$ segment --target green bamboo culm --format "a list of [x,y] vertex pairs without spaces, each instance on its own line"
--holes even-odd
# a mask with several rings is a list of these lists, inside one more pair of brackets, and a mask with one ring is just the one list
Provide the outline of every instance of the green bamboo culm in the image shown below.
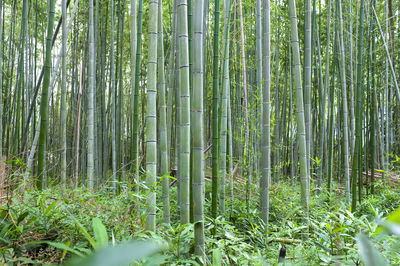
[[179,169],[178,167],[180,182],[180,216],[181,224],[187,224],[190,220],[190,139],[190,92],[189,57],[187,12],[187,0],[178,0],[178,40],[179,82],[180,98],[179,96],[180,106],[180,123],[179,127],[180,141],[179,164]]
[[[3,106],[2,108],[3,102],[2,96],[3,94],[3,78],[2,74],[3,60],[3,54],[4,53],[0,52],[0,160],[2,160],[3,140],[2,132],[3,130],[2,126],[3,122],[2,118],[3,116]],[[3,23],[0,23],[0,51],[3,51]],[[0,0],[0,22],[2,22],[3,6],[3,0]]]
[[344,43],[344,38],[343,21],[341,0],[337,0],[337,7],[339,15],[339,37],[340,67],[340,75],[342,94],[342,103],[343,123],[342,127],[343,131],[343,148],[344,170],[345,188],[346,198],[346,202],[349,203],[350,201],[350,184],[349,161],[349,151],[348,128],[348,110],[347,99],[346,76],[346,63]]
[[193,81],[193,68],[192,70],[193,64],[193,51],[192,47],[193,47],[192,41],[193,37],[193,0],[187,0],[187,10],[188,18],[187,16],[188,30],[188,36],[189,56],[189,80],[190,88],[192,87]]
[[303,93],[301,75],[301,71],[300,56],[297,23],[296,5],[295,0],[289,0],[289,10],[291,21],[291,42],[293,55],[294,71],[294,81],[296,100],[296,110],[299,152],[300,174],[301,195],[301,199],[305,215],[308,217],[309,213],[309,178],[307,166],[307,157],[306,136],[305,129],[304,110]]
[[222,71],[223,75],[219,103],[219,107],[218,132],[220,132],[219,155],[219,173],[221,177],[219,184],[219,207],[218,207],[220,215],[224,215],[225,211],[225,188],[226,184],[225,179],[227,175],[227,134],[228,98],[228,94],[230,94],[229,73],[229,36],[230,14],[231,0],[224,0],[224,29],[223,52],[223,58]]
[[[324,95],[326,99],[330,95],[329,86],[330,70],[329,72],[330,66],[330,59],[329,52],[330,46],[329,46],[331,34],[331,22],[332,4],[332,0],[328,0],[327,22],[326,35],[326,40],[328,44],[326,47],[325,69],[324,84]],[[327,140],[321,148],[320,148],[324,153],[322,160],[323,166],[320,172],[321,174],[321,178],[318,179],[322,179],[322,172],[323,173],[328,174],[328,171],[330,167],[330,164],[328,158],[328,154],[327,149],[323,150],[327,145]],[[326,103],[324,100],[322,105],[323,107],[321,113],[325,113],[326,109]],[[329,127],[329,124],[327,123],[326,129],[330,128]],[[328,141],[330,139],[326,136],[325,136]],[[328,107],[329,105],[331,103],[328,103]],[[323,133],[325,135],[326,135],[324,131]],[[322,185],[322,180],[320,182]],[[329,113],[328,111],[328,115],[329,117]]]
[[[218,110],[219,78],[219,52],[214,52],[213,65],[213,89],[212,93],[213,97],[212,114],[212,197],[211,216],[216,219],[218,212],[218,194],[219,172],[219,143],[218,120]],[[219,44],[220,12],[220,0],[215,0],[214,25],[214,36],[213,51],[219,51]]]
[[[262,7],[262,0],[256,0],[256,31],[255,29],[256,45],[255,56],[256,62],[255,67],[256,65],[256,78],[255,83],[256,91],[261,90],[263,86],[262,71],[263,58],[262,57],[262,16],[263,12]],[[262,103],[262,98],[261,101],[261,108],[257,107],[255,111],[257,118],[255,122],[256,127],[262,130],[263,123],[262,121],[263,119],[262,114],[263,110]],[[254,153],[257,154],[262,153],[262,145],[263,137],[257,137],[255,141],[256,144],[254,148]],[[258,159],[255,159],[257,167],[256,172],[258,168],[262,170],[262,159],[258,156],[255,157]],[[258,107],[260,103],[260,99],[255,99]],[[261,177],[260,180],[260,185],[259,189],[261,194]],[[259,110],[257,109],[261,109],[261,115],[258,115]],[[260,209],[261,211],[261,204]]]
[[[335,80],[337,61],[337,34],[335,34],[333,44],[333,66],[332,70],[330,74],[331,78],[330,84],[331,84],[329,93],[330,93],[329,100],[329,117],[328,148],[328,167],[327,171],[328,177],[327,184],[329,194],[332,189],[333,166],[334,152],[334,142],[335,118],[336,120],[335,113],[335,107],[334,102],[335,104]],[[337,33],[336,26],[334,32]]]
[[179,210],[179,214],[181,213],[180,209],[181,205],[181,193],[180,186],[181,182],[180,175],[180,169],[181,137],[180,131],[181,119],[181,110],[180,93],[181,95],[180,88],[180,73],[179,68],[180,64],[179,57],[179,40],[180,42],[178,25],[179,21],[179,9],[178,5],[180,0],[174,0],[174,7],[176,19],[174,19],[175,23],[175,29],[176,33],[175,40],[176,53],[174,73],[175,73],[175,83],[176,89],[174,89],[175,93],[174,92],[175,106],[175,114],[174,121],[175,119],[174,154],[174,168],[177,169],[176,175],[177,181],[177,203]]
[[66,96],[66,85],[67,81],[66,78],[67,76],[66,61],[67,33],[67,27],[66,23],[67,15],[67,8],[66,4],[67,0],[62,0],[62,46],[61,50],[62,62],[62,67],[61,72],[62,70],[61,85],[61,102],[60,113],[61,123],[60,128],[61,134],[60,132],[61,138],[61,182],[65,185],[67,181],[66,171],[67,165],[67,137],[66,133],[67,125],[67,112],[66,107],[67,103]]
[[349,0],[348,6],[349,22],[349,30],[348,35],[349,43],[348,41],[349,47],[349,81],[350,99],[349,97],[350,107],[350,126],[351,128],[349,136],[350,148],[350,155],[353,155],[355,142],[355,126],[356,120],[355,122],[354,105],[354,73],[353,68],[354,70],[353,61],[354,63],[353,54],[353,49],[354,51],[353,44],[353,7],[352,0]]
[[[189,80],[190,102],[190,108],[192,107],[193,95],[193,45],[192,41],[193,37],[193,0],[187,0],[188,25],[188,35],[189,57]],[[190,175],[189,173],[190,178],[189,182],[190,182],[189,188],[190,212],[190,222],[192,223],[194,219],[193,214],[193,193],[192,189],[193,179],[193,162],[193,138],[190,138]],[[192,120],[193,115],[193,111],[194,110],[190,109],[190,120]],[[190,131],[190,137],[194,134]],[[192,127],[189,129],[192,130]]]
[[156,199],[155,184],[157,180],[157,116],[156,118],[157,112],[156,102],[157,94],[157,46],[158,24],[158,0],[151,0],[149,3],[149,24],[148,26],[149,44],[148,48],[149,52],[148,56],[147,87],[146,129],[145,133],[146,149],[146,185],[150,190],[147,196],[146,224],[146,230],[155,231],[156,223]]
[[262,159],[261,163],[262,171],[262,175],[260,179],[260,195],[261,217],[265,224],[268,224],[269,210],[269,189],[271,177],[271,151],[270,128],[270,87],[271,83],[270,70],[270,0],[263,0],[262,16],[263,22],[262,52],[263,58],[262,74],[263,80],[262,88],[263,96],[263,102],[262,145]]
[[246,209],[248,213],[250,210],[250,199],[251,195],[250,191],[251,181],[251,174],[249,171],[249,167],[250,163],[248,162],[250,159],[249,154],[250,156],[249,149],[249,126],[248,93],[247,84],[246,55],[245,50],[244,27],[242,6],[242,1],[240,0],[238,2],[238,10],[240,30],[240,53],[242,66],[243,88],[243,105],[245,129],[244,139],[243,156],[243,170],[244,176],[247,176],[246,181]]
[[135,81],[133,91],[134,96],[133,97],[133,108],[132,131],[132,156],[134,177],[136,186],[136,192],[139,192],[139,164],[138,145],[139,125],[138,120],[139,122],[139,91],[140,77],[140,73],[142,42],[142,29],[143,7],[143,0],[139,0],[138,3],[137,28],[137,43],[136,52],[135,75]]
[[45,157],[46,143],[48,127],[48,92],[50,83],[51,67],[51,58],[52,42],[54,21],[55,9],[55,0],[48,0],[48,23],[47,27],[46,50],[45,59],[44,74],[42,92],[40,108],[40,131],[39,136],[38,159],[38,168],[37,166],[38,177],[36,181],[36,186],[38,190],[42,190],[43,186],[44,179],[45,163]]
[[163,9],[162,1],[159,1],[158,6],[158,29],[157,56],[158,78],[158,95],[159,115],[159,136],[160,146],[159,144],[160,152],[160,176],[164,176],[162,180],[162,187],[163,209],[163,222],[169,224],[170,222],[170,215],[169,192],[169,179],[167,175],[169,171],[169,158],[168,147],[166,115],[166,84],[165,80],[164,59],[163,31],[163,26],[162,22],[163,18],[162,13],[162,7]]
[[[232,139],[233,131],[232,133],[231,112],[231,106],[230,95],[231,97],[230,88],[229,55],[230,50],[229,31],[229,29],[226,34],[226,39],[229,41],[225,45],[225,49],[226,55],[224,69],[224,80],[226,89],[225,93],[226,97],[227,122],[226,123],[227,138],[226,151],[227,171],[229,178],[229,187],[230,205],[231,209],[230,214],[232,214],[233,210],[233,205],[234,195],[233,191],[234,189],[233,172],[232,174],[233,168],[233,162]],[[232,5],[233,0],[224,0],[229,2],[229,9],[228,13],[230,14],[230,10]],[[227,25],[230,25],[231,15],[228,16],[228,21]]]
[[[307,170],[310,171],[310,161],[312,145],[312,128],[311,105],[312,67],[311,68],[312,60],[312,31],[311,29],[312,23],[311,0],[305,0],[305,24],[304,46],[304,102],[304,109],[306,141],[306,148]],[[308,187],[310,182],[307,182]]]
[[362,94],[363,72],[363,49],[364,27],[364,13],[365,1],[361,0],[360,4],[359,19],[358,42],[357,76],[356,100],[356,124],[355,135],[356,133],[355,141],[354,154],[352,162],[352,171],[351,175],[352,181],[352,200],[351,211],[354,212],[356,208],[357,200],[357,182],[360,171],[361,155],[360,153],[362,133],[362,118],[361,120],[362,112]]
[[[326,65],[325,67],[327,70],[325,78],[326,82],[325,87],[325,93],[328,100],[328,104],[327,109],[328,110],[327,129],[326,138],[327,136],[327,143],[323,146],[325,146],[325,171],[327,175],[327,189],[330,194],[331,188],[333,168],[333,150],[335,122],[335,90],[334,84],[335,80],[337,61],[337,43],[336,39],[337,35],[336,32],[336,28],[337,24],[335,22],[334,25],[332,42],[333,50],[332,63],[330,61],[330,57],[326,55]],[[332,6],[332,0],[329,0],[328,19],[330,22],[331,13],[331,9],[335,10]],[[331,63],[333,67],[329,70]],[[329,52],[328,47],[327,48],[327,52]],[[328,28],[327,33],[328,35]]]
[[87,163],[87,180],[89,189],[93,189],[94,185],[94,149],[95,145],[94,130],[94,125],[95,121],[94,110],[95,84],[95,52],[94,27],[93,4],[93,0],[89,0],[89,60],[88,73],[89,77],[88,92],[88,146],[87,150],[88,154]]
[[[130,45],[131,43],[130,50],[131,57],[130,59],[131,77],[130,75],[131,95],[130,94],[131,102],[131,111],[130,109],[131,117],[131,121],[133,121],[135,114],[134,106],[135,98],[135,93],[136,71],[136,62],[137,40],[137,4],[137,0],[130,0]],[[136,173],[137,166],[136,164],[136,160],[134,160],[133,143],[134,136],[133,135],[133,124],[132,122],[131,139],[131,159],[133,163],[131,165],[131,173]]]
[[194,227],[195,249],[195,254],[204,258],[205,254],[204,223],[204,177],[205,173],[204,166],[204,143],[203,110],[203,68],[204,64],[203,49],[203,30],[204,26],[203,19],[204,0],[196,0],[195,5],[195,11],[193,15],[193,28],[194,32],[193,39],[193,50],[197,52],[193,54],[193,99],[197,99],[192,102],[193,119],[191,124],[193,135],[193,209]]
[[[117,101],[115,81],[115,54],[114,47],[113,44],[110,48],[110,77],[111,81],[110,84],[110,88],[112,96],[112,113],[111,111],[112,117],[111,116],[112,123],[112,183],[113,193],[116,194],[117,172],[117,165],[116,130],[116,107]],[[114,0],[111,0],[111,43],[114,43]]]
[[122,111],[124,102],[123,101],[123,88],[122,73],[123,59],[126,58],[122,56],[123,52],[121,44],[123,40],[124,22],[123,24],[125,11],[123,12],[126,1],[117,1],[117,8],[116,12],[117,18],[117,24],[116,47],[116,73],[115,88],[117,97],[116,106],[116,157],[118,173],[117,177],[118,183],[116,187],[116,191],[119,192],[120,190],[120,183],[123,179],[125,174],[122,155],[124,152],[124,148],[122,134],[122,121],[123,115]]
[[[376,143],[376,135],[375,118],[377,106],[376,84],[375,77],[376,52],[375,47],[375,20],[371,18],[370,22],[371,34],[370,40],[371,38],[371,47],[370,45],[371,53],[371,66],[370,64],[371,70],[371,83],[370,90],[372,90],[372,94],[370,94],[371,99],[370,116],[370,148],[371,146],[370,155],[371,172],[370,179],[370,190],[371,194],[374,194],[375,180],[375,165]],[[371,15],[375,9],[376,1],[372,0],[371,5],[372,3]]]

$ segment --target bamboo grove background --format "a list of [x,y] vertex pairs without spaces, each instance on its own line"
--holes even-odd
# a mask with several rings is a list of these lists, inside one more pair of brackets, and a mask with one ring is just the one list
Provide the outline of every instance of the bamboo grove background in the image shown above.
[[[389,175],[389,166],[399,152],[399,109],[400,93],[398,84],[400,61],[400,2],[391,0],[306,0],[302,1],[196,0],[147,1],[139,0],[22,0],[0,0],[0,51],[0,156],[21,173],[13,183],[40,189],[59,182],[67,186],[108,187],[116,194],[132,184],[134,189],[150,189],[146,199],[132,204],[147,204],[146,229],[154,230],[159,217],[168,224],[171,220],[169,193],[171,185],[178,185],[179,218],[181,223],[195,222],[196,246],[198,254],[204,250],[204,211],[214,217],[224,214],[236,190],[246,190],[246,201],[259,194],[261,217],[268,224],[270,184],[284,179],[300,183],[304,217],[308,216],[310,196],[343,188],[346,200],[354,209],[365,193],[374,193],[375,174]],[[211,210],[203,210],[205,197],[212,201]],[[162,195],[157,195],[152,187],[161,182]],[[3,177],[2,184],[10,181]]]

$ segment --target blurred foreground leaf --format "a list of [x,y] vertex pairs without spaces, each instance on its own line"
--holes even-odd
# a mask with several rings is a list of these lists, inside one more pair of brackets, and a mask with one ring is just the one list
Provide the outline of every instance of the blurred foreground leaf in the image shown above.
[[89,256],[82,259],[80,258],[72,259],[67,265],[93,266],[110,266],[125,265],[138,260],[143,259],[160,251],[162,247],[158,244],[152,241],[134,241],[112,247],[106,247],[99,250],[92,255]]
[[387,262],[375,248],[367,237],[363,234],[359,234],[357,238],[357,242],[359,246],[361,258],[363,262],[364,262],[366,266],[384,266],[389,264]]

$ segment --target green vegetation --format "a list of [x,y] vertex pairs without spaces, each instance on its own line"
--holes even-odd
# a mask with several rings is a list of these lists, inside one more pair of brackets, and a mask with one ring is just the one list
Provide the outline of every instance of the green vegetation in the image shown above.
[[[204,226],[205,230],[206,256],[200,260],[191,254],[194,249],[193,234],[193,224],[181,225],[177,222],[170,224],[162,224],[162,215],[157,221],[159,225],[155,232],[147,232],[143,230],[146,206],[142,204],[139,209],[132,208],[131,204],[138,197],[143,198],[147,195],[125,192],[113,198],[112,187],[106,188],[94,193],[87,189],[76,189],[66,190],[60,187],[55,187],[41,191],[25,191],[24,195],[16,196],[1,210],[2,228],[0,237],[1,245],[0,253],[3,261],[14,262],[39,262],[52,263],[67,262],[72,258],[85,256],[108,245],[117,246],[131,239],[151,240],[162,249],[157,258],[157,263],[165,263],[169,265],[195,264],[203,261],[209,264],[216,260],[221,262],[213,265],[241,265],[251,263],[256,265],[273,264],[277,262],[280,247],[285,247],[287,254],[286,261],[288,265],[316,265],[338,262],[345,264],[359,263],[363,254],[359,250],[363,248],[357,241],[361,233],[368,236],[368,243],[376,248],[388,264],[394,265],[400,262],[399,246],[400,242],[396,235],[388,235],[379,225],[384,224],[382,219],[386,217],[397,208],[400,200],[400,191],[384,187],[382,183],[378,183],[376,189],[378,196],[372,195],[362,201],[357,212],[351,213],[345,207],[343,188],[336,187],[331,197],[324,191],[310,201],[310,206],[314,211],[310,213],[310,230],[306,233],[302,218],[301,201],[298,192],[298,186],[292,187],[287,183],[271,186],[271,206],[268,230],[259,217],[255,200],[250,203],[250,213],[246,213],[246,204],[240,199],[246,197],[242,192],[227,210],[232,217],[212,219],[207,214]],[[171,219],[176,221],[178,216],[177,208],[171,208]],[[399,222],[400,216],[390,215],[388,221]],[[206,199],[205,209],[210,210],[211,199]],[[400,224],[390,226],[393,232],[399,228]],[[156,188],[157,193],[161,193],[162,187],[160,183]],[[170,195],[176,195],[176,188],[172,187]],[[176,206],[176,197],[171,197],[171,203]],[[212,229],[216,230],[214,237],[211,233]]]
[[388,0],[148,0],[0,0],[0,264],[12,265],[35,264],[96,265],[321,265],[400,265],[400,157],[400,92],[398,79],[400,75],[400,1]]

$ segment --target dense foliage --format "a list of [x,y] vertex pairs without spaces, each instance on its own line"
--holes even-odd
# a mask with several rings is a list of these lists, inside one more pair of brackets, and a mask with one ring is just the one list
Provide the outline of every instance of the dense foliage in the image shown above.
[[[253,201],[249,212],[246,211],[246,205],[239,199],[245,195],[241,192],[234,201],[227,200],[227,217],[214,219],[207,217],[205,224],[207,253],[205,259],[207,264],[220,265],[244,265],[251,263],[255,265],[274,264],[278,261],[279,249],[284,247],[287,253],[286,264],[306,265],[317,265],[335,263],[354,265],[361,261],[357,239],[360,233],[369,236],[371,243],[380,252],[387,262],[393,265],[400,263],[398,230],[394,235],[376,231],[378,227],[388,215],[399,207],[400,197],[399,189],[387,187],[382,184],[377,185],[377,195],[370,195],[363,200],[357,212],[353,213],[346,210],[343,200],[343,190],[339,187],[335,189],[331,198],[325,191],[319,196],[314,197],[309,206],[315,211],[311,212],[309,231],[302,221],[303,216],[297,187],[284,182],[273,186],[271,190],[271,217],[268,229],[261,221],[256,207],[257,203]],[[140,264],[153,263],[165,263],[169,265],[196,264],[200,261],[191,254],[193,247],[193,224],[181,225],[174,223],[170,225],[160,224],[155,232],[143,232],[145,205],[138,209],[132,207],[137,197],[143,198],[147,195],[132,193],[129,187],[118,196],[113,197],[111,188],[106,187],[94,193],[86,189],[67,189],[58,186],[41,192],[26,190],[23,195],[15,195],[1,210],[1,261],[11,263],[54,263],[67,262],[71,257],[90,254],[108,244],[115,246],[132,239],[153,239],[161,248],[161,254],[143,260]],[[103,223],[107,232],[105,241],[96,230],[96,223]],[[176,220],[177,208],[172,208],[172,220]],[[215,235],[210,234],[213,229],[217,229]],[[207,199],[206,208],[211,204]],[[176,198],[172,198],[172,203],[176,202]],[[159,186],[156,191],[162,191]]]

